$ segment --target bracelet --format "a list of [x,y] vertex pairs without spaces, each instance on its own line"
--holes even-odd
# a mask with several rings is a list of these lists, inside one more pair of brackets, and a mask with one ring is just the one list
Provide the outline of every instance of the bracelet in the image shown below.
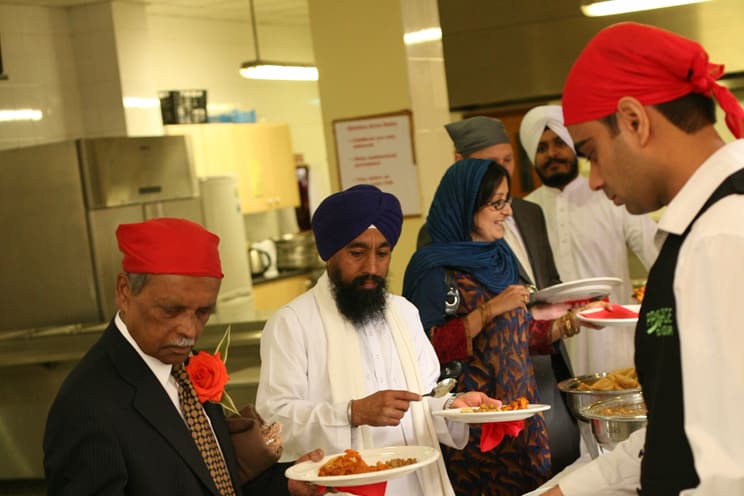
[[487,303],[483,303],[479,308],[481,313],[482,323],[482,328],[486,327],[490,319],[491,318],[487,316],[486,307]]
[[463,395],[465,393],[456,393],[446,400],[443,406],[444,411],[445,410],[451,408],[451,406],[457,398]]
[[348,422],[351,427],[355,427],[353,423],[352,422],[352,406],[353,400],[348,401],[347,410],[347,418]]
[[562,335],[568,335],[568,337],[571,337],[572,335],[571,331],[573,330],[573,327],[571,319],[570,312],[568,312],[563,315],[561,319],[563,326],[563,330]]

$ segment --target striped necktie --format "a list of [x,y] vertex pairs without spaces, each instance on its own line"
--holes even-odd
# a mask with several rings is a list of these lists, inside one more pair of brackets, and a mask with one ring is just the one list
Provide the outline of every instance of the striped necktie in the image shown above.
[[190,430],[195,443],[221,496],[235,496],[236,494],[230,475],[225,462],[205,413],[191,382],[187,372],[182,365],[173,366],[171,373],[178,383],[178,393],[183,415]]

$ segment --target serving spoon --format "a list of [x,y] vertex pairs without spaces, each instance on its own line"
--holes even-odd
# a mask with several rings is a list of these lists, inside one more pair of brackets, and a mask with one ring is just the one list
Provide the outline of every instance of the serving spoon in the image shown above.
[[431,391],[427,393],[422,395],[422,397],[430,396],[436,398],[441,397],[450,392],[455,386],[457,382],[455,378],[447,378],[440,381],[435,385]]

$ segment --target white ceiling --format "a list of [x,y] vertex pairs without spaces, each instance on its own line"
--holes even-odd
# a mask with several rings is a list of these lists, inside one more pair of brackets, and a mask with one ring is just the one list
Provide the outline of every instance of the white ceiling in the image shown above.
[[[148,13],[154,15],[192,17],[207,19],[245,21],[250,21],[250,0],[128,0],[134,3],[140,3],[145,4]],[[265,25],[309,25],[308,0],[254,0],[254,6],[257,24]],[[54,7],[65,7],[99,2],[101,0],[0,0],[0,3]]]

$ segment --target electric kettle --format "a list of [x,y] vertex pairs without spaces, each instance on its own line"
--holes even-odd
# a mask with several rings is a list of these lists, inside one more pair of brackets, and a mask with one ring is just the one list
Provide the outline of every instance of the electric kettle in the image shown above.
[[271,255],[267,251],[257,248],[250,248],[248,253],[251,275],[255,277],[261,276],[271,267],[272,263]]

